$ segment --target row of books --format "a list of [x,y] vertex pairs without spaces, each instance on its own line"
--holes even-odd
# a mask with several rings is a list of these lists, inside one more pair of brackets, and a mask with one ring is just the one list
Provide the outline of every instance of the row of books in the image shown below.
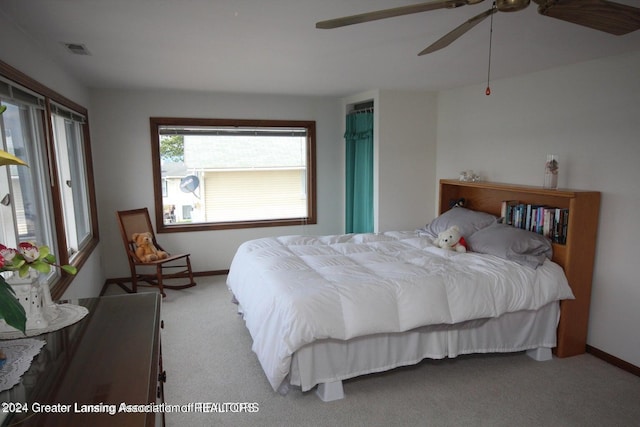
[[549,238],[555,243],[566,244],[569,215],[569,209],[522,203],[516,200],[506,200],[502,202],[501,218],[503,218],[503,222],[509,225],[541,234]]

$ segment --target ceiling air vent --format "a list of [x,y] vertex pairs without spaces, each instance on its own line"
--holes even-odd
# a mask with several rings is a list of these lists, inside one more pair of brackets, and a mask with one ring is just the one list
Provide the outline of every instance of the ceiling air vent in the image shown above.
[[88,50],[84,44],[74,43],[64,43],[64,44],[69,51],[74,54],[81,55],[91,55],[91,54]]

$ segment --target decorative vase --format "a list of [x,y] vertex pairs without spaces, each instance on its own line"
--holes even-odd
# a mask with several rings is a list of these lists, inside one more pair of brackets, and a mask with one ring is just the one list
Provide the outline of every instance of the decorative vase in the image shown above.
[[[26,330],[32,330],[45,329],[50,325],[46,315],[48,309],[54,308],[55,304],[52,302],[49,288],[47,284],[41,284],[38,279],[40,275],[35,271],[30,271],[29,276],[21,277],[15,272],[10,276],[6,278],[6,282],[11,286],[15,293],[16,297],[25,310],[27,319],[26,324]],[[8,325],[2,320],[0,323],[0,331],[16,330]]]
[[551,189],[557,189],[558,185],[558,173],[559,167],[558,160],[558,156],[554,154],[548,154],[547,159],[545,164],[544,183],[544,188]]

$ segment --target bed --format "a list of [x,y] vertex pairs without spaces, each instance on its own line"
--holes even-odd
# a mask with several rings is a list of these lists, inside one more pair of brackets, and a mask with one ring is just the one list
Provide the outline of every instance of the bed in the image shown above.
[[[443,198],[451,198],[444,181],[441,185],[441,215],[421,229],[378,233],[323,236],[281,236],[252,240],[241,244],[233,260],[226,282],[253,339],[252,346],[273,389],[284,394],[292,384],[306,391],[316,387],[321,399],[328,401],[343,398],[342,380],[417,363],[426,358],[441,358],[473,353],[526,351],[537,360],[551,359],[551,349],[557,346],[557,334],[562,302],[577,298],[560,264],[552,261],[554,246],[542,236],[500,224],[496,213],[464,208],[443,209]],[[439,248],[432,243],[436,233],[454,223],[462,229],[472,251],[460,253]],[[466,198],[474,207],[474,186]]]

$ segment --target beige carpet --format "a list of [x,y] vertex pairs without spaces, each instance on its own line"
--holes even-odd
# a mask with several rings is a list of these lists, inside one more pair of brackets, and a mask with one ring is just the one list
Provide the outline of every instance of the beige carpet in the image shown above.
[[545,362],[536,362],[521,353],[505,355],[477,355],[438,361],[426,361],[418,365],[345,381],[345,399],[328,403],[321,402],[313,392],[303,393],[295,389],[283,397],[272,390],[251,348],[251,338],[241,318],[237,315],[224,282],[225,276],[198,278],[198,287],[180,291],[168,291],[162,308],[165,327],[162,333],[164,364],[167,374],[165,392],[167,404],[183,405],[204,403],[224,409],[226,403],[242,403],[259,410],[255,412],[233,412],[240,405],[226,405],[228,412],[199,413],[194,411],[167,414],[167,426],[497,426],[640,426],[640,378],[615,367],[588,354]]

